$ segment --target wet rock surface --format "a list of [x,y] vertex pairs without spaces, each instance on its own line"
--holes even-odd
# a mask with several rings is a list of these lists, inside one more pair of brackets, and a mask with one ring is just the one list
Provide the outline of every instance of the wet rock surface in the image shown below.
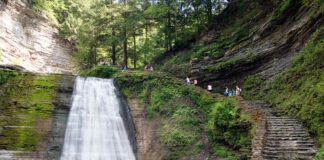
[[66,123],[68,116],[75,77],[68,75],[37,75],[30,73],[20,73],[18,72],[4,84],[0,86],[0,93],[4,96],[0,96],[0,159],[11,159],[59,159],[63,145]]
[[73,87],[74,87],[75,80],[75,76],[73,76],[65,75],[60,83],[60,86],[58,90],[58,95],[56,101],[54,102],[55,106],[55,107],[53,115],[53,122],[52,129],[50,133],[49,142],[47,152],[48,150],[48,158],[51,159],[59,159],[63,148],[64,141],[65,131],[67,124],[69,112],[72,104]]

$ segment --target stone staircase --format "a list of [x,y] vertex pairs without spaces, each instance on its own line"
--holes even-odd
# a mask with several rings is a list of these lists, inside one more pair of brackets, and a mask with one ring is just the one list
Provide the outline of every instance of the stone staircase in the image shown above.
[[252,142],[252,160],[312,160],[317,151],[315,144],[313,140],[310,136],[306,128],[304,128],[300,122],[296,119],[285,116],[281,116],[272,111],[269,105],[262,103],[252,102],[248,102],[244,101],[242,97],[238,97],[240,104],[242,110],[251,114],[255,118],[257,127]]
[[267,112],[266,115],[267,124],[265,145],[264,146],[262,154],[264,159],[269,159],[269,160],[273,159],[300,160],[300,159],[307,160],[311,160],[316,153],[316,148],[314,142],[305,128],[296,119],[290,118],[286,116],[277,116],[271,112]]

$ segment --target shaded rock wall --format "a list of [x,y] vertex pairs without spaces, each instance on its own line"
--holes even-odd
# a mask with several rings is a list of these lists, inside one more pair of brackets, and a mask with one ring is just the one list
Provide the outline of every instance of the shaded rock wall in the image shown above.
[[14,71],[0,70],[0,77],[8,77],[4,82],[2,79],[0,86],[0,108],[1,112],[0,117],[0,159],[59,159],[63,146],[66,125],[71,104],[74,81],[75,77],[74,76],[53,74],[51,75],[24,73]]
[[[243,38],[236,42],[234,46],[227,50],[222,57],[218,58],[200,59],[192,63],[191,72],[191,76],[197,78],[204,86],[208,83],[212,83],[216,86],[220,86],[224,87],[225,85],[232,86],[236,84],[241,84],[248,75],[259,74],[269,83],[273,81],[277,75],[283,72],[287,69],[291,67],[293,60],[298,56],[310,37],[316,30],[318,28],[324,24],[322,14],[315,11],[319,8],[313,7],[307,7],[300,4],[296,3],[293,11],[289,11],[281,18],[285,21],[274,21],[273,19],[272,12],[269,12],[265,9],[243,25],[250,24],[253,28],[254,32],[252,32]],[[234,26],[232,24],[211,30],[203,35],[201,39],[202,43],[208,43],[216,41],[210,36],[212,35],[217,38],[218,32],[224,31],[226,28]],[[211,69],[214,68],[223,68],[221,69]],[[220,65],[228,65],[225,67]],[[248,10],[245,14],[248,14]],[[249,32],[247,29],[245,32]]]
[[5,65],[18,65],[24,67],[27,71],[46,73],[67,73],[72,71],[71,57],[72,49],[71,45],[66,41],[63,40],[59,37],[57,28],[43,15],[35,13],[29,6],[28,0],[10,0],[6,3],[0,0],[0,64]]
[[72,99],[73,91],[75,80],[75,76],[64,75],[60,82],[60,83],[57,96],[54,102],[55,107],[53,113],[52,127],[49,138],[49,142],[47,146],[48,159],[54,159],[52,160],[58,159],[60,158],[63,148],[65,133],[65,132],[67,125],[69,112],[72,106]]

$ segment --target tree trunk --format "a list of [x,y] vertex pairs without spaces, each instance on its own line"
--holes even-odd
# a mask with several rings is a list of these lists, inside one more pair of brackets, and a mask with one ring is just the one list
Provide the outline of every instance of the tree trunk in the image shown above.
[[211,24],[212,18],[212,1],[211,0],[207,0],[206,2],[207,12],[207,16],[208,24]]
[[128,57],[127,42],[127,36],[126,27],[124,27],[124,40],[123,44],[124,54],[124,67],[128,67]]
[[[127,32],[126,25],[127,17],[127,13],[125,12],[124,11],[123,15],[125,23],[125,25],[123,27],[124,43],[123,41],[124,56],[124,67],[127,67],[128,69],[128,58],[127,43]],[[124,0],[124,5],[127,5],[127,0]]]
[[[112,43],[112,61],[113,65],[116,65],[116,45],[114,40]],[[116,35],[115,34],[115,29],[113,26],[112,31],[112,36],[114,39]]]
[[145,44],[144,58],[144,63],[147,63],[146,55],[148,54],[147,51],[147,47],[148,33],[148,24],[146,19],[145,23],[146,21],[145,26],[145,42],[144,46]]
[[136,34],[134,31],[133,35],[133,39],[134,45],[133,43],[134,47],[133,55],[134,59],[134,69],[136,69],[136,60],[137,62],[136,53]]

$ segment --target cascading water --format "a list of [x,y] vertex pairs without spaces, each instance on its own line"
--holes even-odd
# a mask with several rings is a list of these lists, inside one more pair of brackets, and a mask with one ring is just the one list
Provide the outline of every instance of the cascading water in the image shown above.
[[121,106],[116,95],[115,88],[111,79],[89,78],[84,78],[78,77],[76,80],[76,84],[74,90],[73,101],[71,110],[69,116],[67,128],[66,130],[63,151],[61,156],[61,160],[134,160],[136,159],[129,140],[123,120],[120,113],[120,108]]

